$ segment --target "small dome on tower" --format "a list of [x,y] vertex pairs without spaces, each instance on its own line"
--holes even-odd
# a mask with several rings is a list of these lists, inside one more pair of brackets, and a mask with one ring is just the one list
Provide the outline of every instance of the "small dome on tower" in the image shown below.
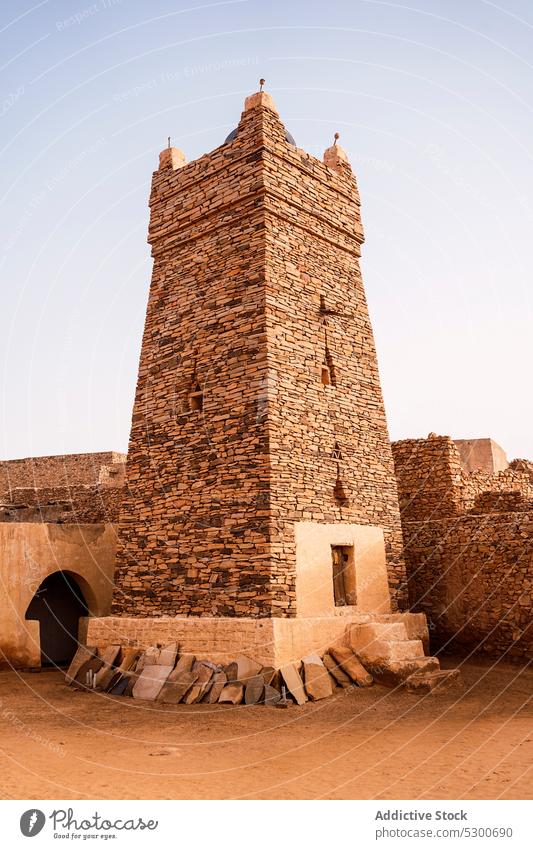
[[[262,89],[266,81],[262,77],[260,80],[260,90],[246,97],[244,105],[244,112],[260,107],[264,107],[271,110],[277,115],[278,113],[274,102],[270,94]],[[235,128],[226,138],[224,144],[231,142],[237,137],[238,128]],[[296,143],[292,135],[286,129],[285,134],[285,140],[292,146],[296,147]]]
[[[237,127],[231,131],[224,141],[224,144],[228,143],[236,139],[237,135]],[[296,147],[296,143],[291,133],[286,130],[285,134],[285,138],[288,143],[295,147]]]

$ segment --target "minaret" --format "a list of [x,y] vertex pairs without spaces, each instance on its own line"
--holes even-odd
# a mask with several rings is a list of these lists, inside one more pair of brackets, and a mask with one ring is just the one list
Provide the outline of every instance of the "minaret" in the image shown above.
[[373,337],[359,265],[363,234],[357,185],[346,155],[335,139],[321,162],[298,148],[281,121],[271,96],[263,90],[247,97],[238,127],[219,148],[188,164],[177,148],[164,149],[151,186],[149,238],[154,264],[142,346],[127,465],[127,490],[121,514],[114,613],[133,616],[306,617],[333,614],[340,606],[359,611],[386,612],[404,604],[404,570],[397,494]]

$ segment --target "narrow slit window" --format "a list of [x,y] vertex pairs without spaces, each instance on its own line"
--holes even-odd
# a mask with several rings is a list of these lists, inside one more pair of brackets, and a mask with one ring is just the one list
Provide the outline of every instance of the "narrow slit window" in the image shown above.
[[341,464],[337,463],[337,475],[335,483],[333,490],[333,495],[336,502],[339,506],[346,506],[349,501],[348,494],[344,485],[340,472],[340,465]]
[[337,386],[336,373],[335,367],[331,353],[326,342],[324,358],[322,365],[322,370],[326,369],[328,373],[328,383],[335,387]]
[[195,412],[201,412],[203,409],[203,393],[199,385],[200,384],[196,384],[194,391],[189,394],[189,410]]
[[353,546],[344,546],[332,546],[332,559],[334,603],[336,607],[343,606],[356,606],[356,589],[355,572],[354,553]]
[[331,372],[329,367],[327,364],[323,364],[321,368],[321,383],[324,385],[331,385]]

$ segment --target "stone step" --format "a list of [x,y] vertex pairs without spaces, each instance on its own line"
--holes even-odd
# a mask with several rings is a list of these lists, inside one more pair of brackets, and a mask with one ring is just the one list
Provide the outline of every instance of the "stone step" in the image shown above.
[[421,639],[425,648],[425,653],[429,654],[429,632],[426,615],[424,613],[402,612],[403,613],[386,614],[378,616],[377,621],[395,623],[399,622],[404,625],[407,633],[407,639]]
[[396,661],[410,660],[424,657],[424,648],[421,640],[386,641],[377,639],[360,648],[356,649],[356,653],[363,663],[371,662],[374,663],[380,662],[384,664]]
[[455,669],[439,670],[429,670],[419,671],[409,676],[404,683],[404,688],[409,692],[417,694],[441,694],[447,692],[460,692],[463,686],[460,669],[456,668]]
[[347,630],[347,639],[348,643],[354,652],[358,653],[377,640],[390,642],[397,641],[405,641],[409,638],[404,624],[400,622],[396,623],[376,623],[349,626]]
[[434,657],[419,657],[407,660],[403,660],[391,661],[386,664],[364,662],[364,666],[372,675],[376,683],[382,684],[385,686],[395,687],[401,685],[411,676],[416,673],[431,673],[438,672],[440,668],[438,659]]

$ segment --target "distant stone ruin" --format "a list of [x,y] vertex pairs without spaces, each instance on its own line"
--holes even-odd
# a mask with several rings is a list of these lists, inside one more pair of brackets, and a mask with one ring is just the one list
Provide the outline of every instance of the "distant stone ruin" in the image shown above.
[[429,438],[398,441],[392,445],[400,502],[410,601],[412,608],[427,613],[432,644],[452,651],[480,650],[509,657],[531,657],[533,644],[533,464],[524,460],[507,461],[504,451],[491,440],[453,440],[449,437],[430,434]]

